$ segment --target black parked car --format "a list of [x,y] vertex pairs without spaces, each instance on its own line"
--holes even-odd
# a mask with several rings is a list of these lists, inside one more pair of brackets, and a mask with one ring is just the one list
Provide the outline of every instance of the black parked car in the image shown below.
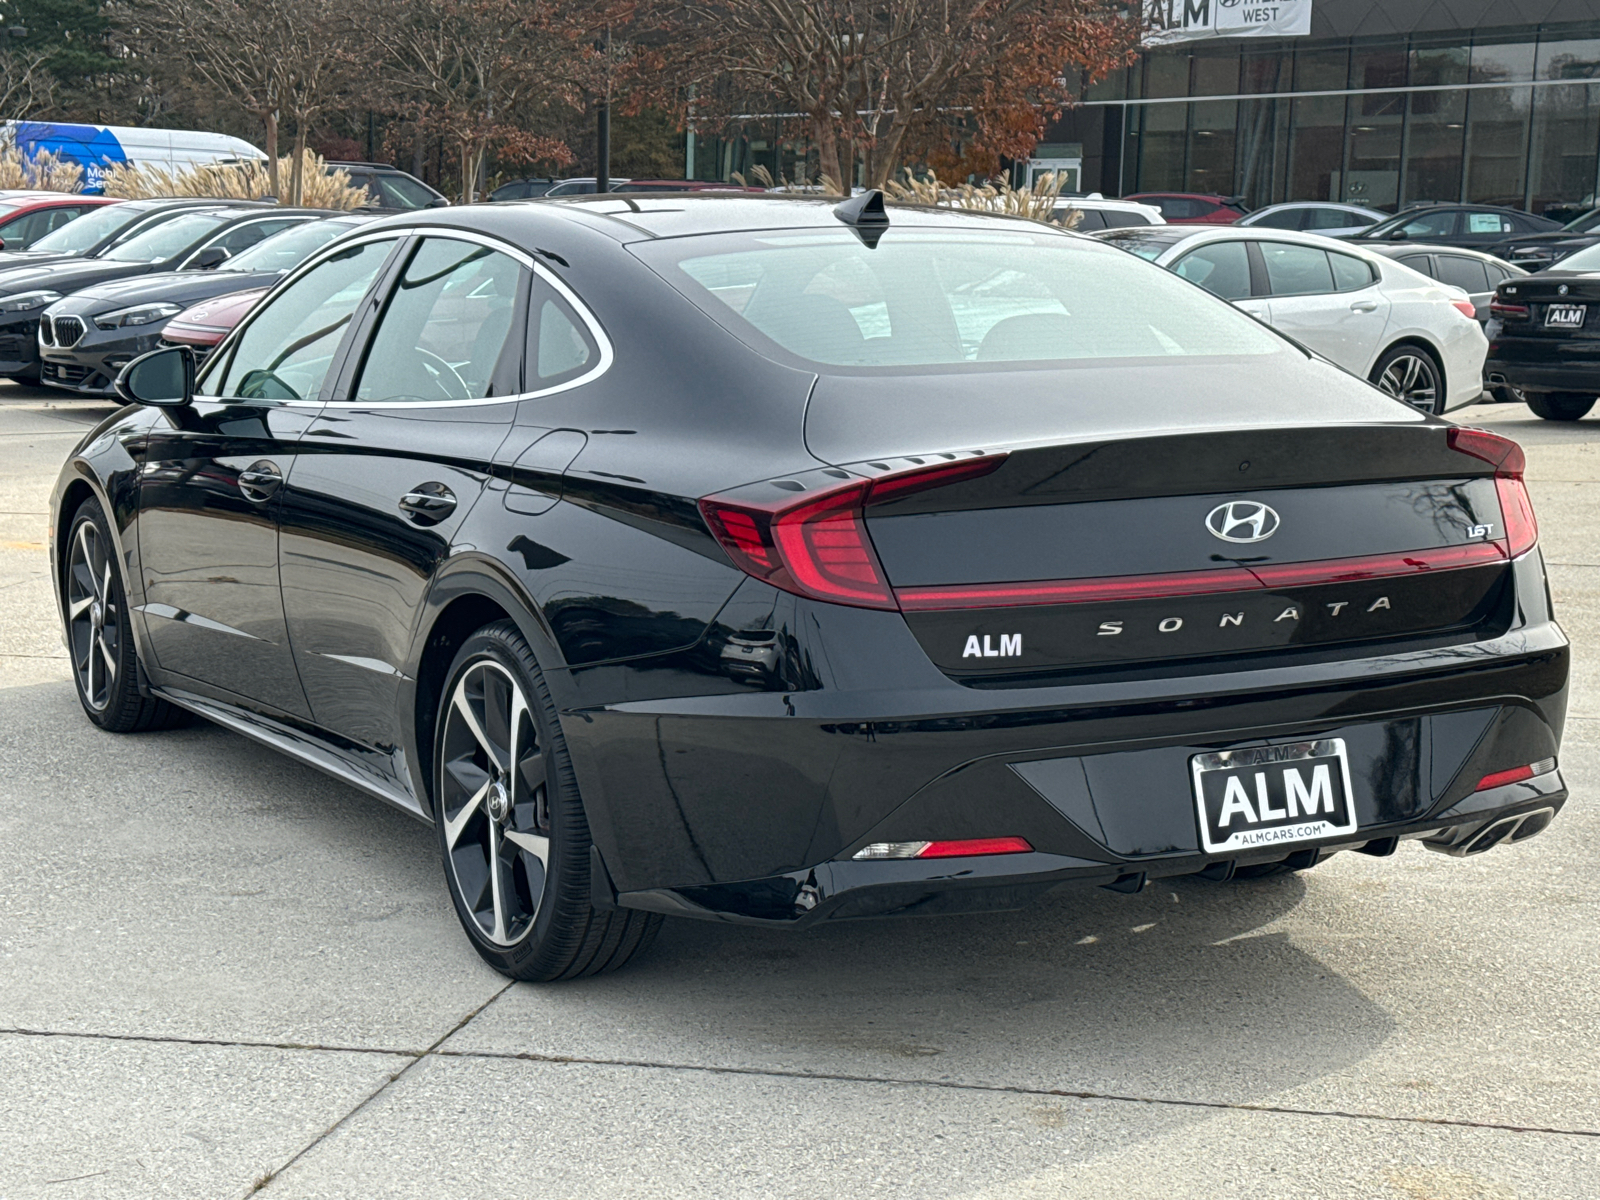
[[1524,212],[1490,205],[1446,204],[1419,204],[1405,209],[1395,215],[1352,236],[1349,240],[1360,243],[1379,241],[1395,242],[1410,241],[1482,250],[1488,250],[1505,242],[1508,237],[1550,232],[1561,228],[1559,222]]
[[[210,207],[179,212],[114,245],[94,258],[71,259],[35,268],[18,268],[0,273],[0,372],[15,378],[41,378],[38,339],[42,310],[79,289],[166,270],[201,271],[216,267],[241,250],[288,227],[326,215],[324,210],[269,209],[254,205],[221,205],[213,201]],[[46,365],[45,381],[72,382],[56,368]],[[54,337],[70,336],[57,330]]]
[[1600,208],[1594,208],[1580,215],[1554,231],[1521,236],[1510,239],[1494,249],[1497,255],[1529,271],[1538,271],[1554,264],[1578,251],[1600,243]]
[[[79,288],[156,271],[164,264],[170,269],[199,270],[218,265],[233,252],[308,216],[290,215],[272,205],[207,201],[194,203],[128,202],[86,215],[43,240],[38,246],[115,212],[134,220],[119,235],[108,238],[90,254],[20,254],[18,265],[6,266],[7,255],[0,257],[0,376],[35,381],[41,377],[37,335],[42,310]],[[122,212],[145,203],[156,205],[142,214]]]
[[326,162],[327,168],[343,170],[348,174],[353,185],[367,187],[369,208],[377,211],[398,212],[450,205],[448,198],[416,177],[389,164],[354,161]]
[[1215,880],[1310,868],[1341,848],[1387,856],[1406,838],[1458,856],[1536,835],[1567,799],[1558,761],[1569,647],[1553,617],[1517,445],[1423,415],[1301,349],[1193,284],[1107,245],[1030,221],[882,204],[875,191],[848,201],[719,195],[634,197],[623,220],[612,202],[476,206],[379,221],[308,261],[254,308],[194,377],[186,346],[154,351],[125,368],[118,387],[137,403],[85,436],[51,498],[52,559],[83,711],[101,728],[132,732],[196,712],[323,769],[433,824],[461,924],[484,959],[517,979],[568,978],[615,968],[651,938],[663,913],[786,928],[863,915],[1013,908],[1067,881],[1135,892],[1150,878],[1199,874]]
[[[184,198],[125,201],[99,207],[32,242],[27,250],[0,250],[0,273],[16,268],[38,267],[61,261],[96,257],[117,244],[181,212],[216,206],[220,202],[210,199]],[[265,208],[273,205],[258,203],[251,206]]]
[[193,304],[227,294],[268,287],[327,243],[375,219],[370,213],[348,213],[322,220],[311,218],[261,240],[209,271],[186,270],[133,277],[82,289],[52,304],[41,316],[39,342],[43,383],[84,394],[113,394],[115,376],[131,359],[158,346],[167,321]]
[[1518,388],[1535,414],[1547,420],[1572,421],[1587,415],[1600,395],[1600,283],[1593,273],[1600,270],[1600,245],[1569,255],[1559,266],[1500,284],[1490,308],[1491,318],[1485,332],[1491,341],[1484,371],[1491,384]]

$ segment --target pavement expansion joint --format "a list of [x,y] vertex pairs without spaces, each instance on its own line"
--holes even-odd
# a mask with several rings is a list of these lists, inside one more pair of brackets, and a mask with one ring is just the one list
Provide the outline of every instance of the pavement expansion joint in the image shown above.
[[1510,1132],[1600,1138],[1600,1129],[1566,1128],[1447,1118],[1403,1116],[1369,1112],[1149,1096],[990,1083],[815,1072],[771,1068],[718,1066],[638,1060],[609,1059],[516,1052],[429,1050],[433,1057],[516,1060],[561,1065],[588,1065],[833,1082],[932,1088],[947,1090],[1074,1099],[1155,1106],[1182,1107],[1383,1122],[1414,1125],[1469,1128]]
[[268,1049],[340,1053],[386,1055],[415,1059],[423,1057],[430,1050],[406,1049],[385,1047],[236,1039],[189,1037],[176,1035],[123,1034],[77,1031],[46,1030],[16,1027],[0,1027],[0,1036],[75,1039],[148,1044],[188,1045],[227,1048]]
[[276,1178],[313,1150],[371,1103],[423,1059],[438,1052],[440,1046],[467,1026],[514,985],[514,981],[508,981],[488,998],[461,1018],[458,1022],[398,1070],[389,1076],[364,1098],[318,1134],[279,1167],[268,1171],[255,1181],[247,1194],[252,1195],[263,1190]]

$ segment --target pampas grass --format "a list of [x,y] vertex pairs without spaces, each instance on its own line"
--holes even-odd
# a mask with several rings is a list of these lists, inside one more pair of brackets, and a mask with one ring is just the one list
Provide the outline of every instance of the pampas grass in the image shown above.
[[888,199],[907,203],[1006,214],[1073,228],[1081,221],[1081,212],[1068,208],[1059,219],[1054,216],[1064,178],[1051,173],[1041,175],[1032,186],[1013,188],[1006,179],[998,178],[979,185],[968,184],[952,185],[940,182],[935,175],[918,180],[908,168],[903,171],[903,180],[889,180],[884,188]]
[[81,166],[64,160],[47,151],[41,151],[31,158],[27,158],[14,144],[0,148],[0,189],[24,189],[70,193],[81,192],[84,171]]
[[[125,199],[168,197],[197,197],[240,200],[258,200],[271,196],[269,172],[257,163],[249,162],[234,164],[214,163],[185,167],[169,167],[156,164],[115,164],[106,168],[103,178],[103,194]],[[329,170],[321,157],[307,150],[302,161],[304,207],[353,210],[369,203],[366,187],[352,187],[348,173],[342,169]],[[292,155],[279,158],[279,181],[288,181],[293,168]]]

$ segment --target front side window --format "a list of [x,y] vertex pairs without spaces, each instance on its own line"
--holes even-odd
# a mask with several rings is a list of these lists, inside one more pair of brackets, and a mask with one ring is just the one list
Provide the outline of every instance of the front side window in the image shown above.
[[362,299],[394,247],[393,239],[352,246],[315,266],[278,293],[256,313],[227,358],[226,369],[208,371],[197,389],[200,394],[242,399],[313,400],[319,396],[333,358]]
[[234,227],[207,244],[220,247],[228,252],[230,257],[255,245],[266,238],[302,222],[290,219],[271,220],[248,222]]
[[983,229],[890,228],[871,249],[847,230],[662,239],[629,247],[713,318],[760,348],[765,342],[813,363],[871,368],[1118,358],[1276,353],[1282,346],[1254,322],[1146,263],[1061,233]]
[[1248,254],[1244,241],[1223,241],[1203,246],[1178,260],[1174,268],[1176,274],[1227,300],[1246,299],[1252,294]]
[[375,184],[385,206],[405,210],[426,208],[437,199],[436,195],[422,183],[408,176],[400,175],[377,175],[369,185],[369,191]]
[[1457,230],[1459,213],[1451,212],[1427,213],[1409,218],[1400,223],[1406,238],[1420,240],[1452,236]]
[[1507,233],[1515,232],[1516,228],[1510,220],[1496,213],[1474,213],[1466,214],[1467,232],[1472,235]]
[[358,402],[408,402],[482,399],[515,391],[515,386],[505,388],[500,367],[508,347],[524,267],[507,255],[476,243],[429,237],[419,244],[387,304],[369,345],[353,397]]
[[347,221],[331,220],[312,220],[283,230],[243,251],[218,268],[220,272],[253,272],[288,271],[297,266],[314,252],[341,235],[351,232],[354,226]]

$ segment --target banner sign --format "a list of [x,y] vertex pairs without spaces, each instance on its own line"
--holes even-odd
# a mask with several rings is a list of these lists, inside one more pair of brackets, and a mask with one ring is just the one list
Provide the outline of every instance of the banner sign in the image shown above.
[[1309,35],[1313,0],[1146,0],[1145,11],[1151,25],[1145,44],[1160,45],[1189,40],[1240,37],[1279,37]]

